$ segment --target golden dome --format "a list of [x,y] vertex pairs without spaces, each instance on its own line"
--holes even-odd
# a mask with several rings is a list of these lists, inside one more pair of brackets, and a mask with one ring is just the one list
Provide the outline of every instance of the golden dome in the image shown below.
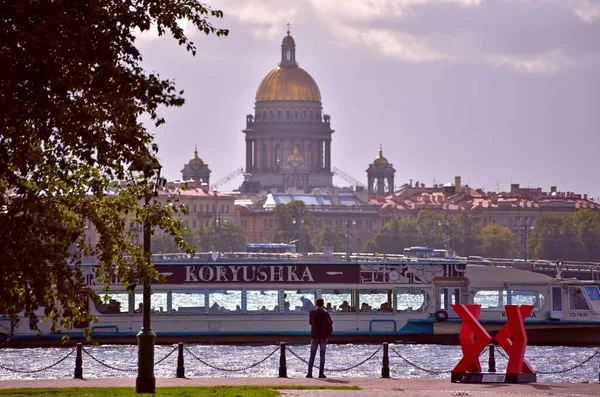
[[321,97],[319,89],[313,78],[303,69],[296,66],[297,67],[277,67],[270,72],[263,80],[259,86],[256,95],[255,101],[321,101]]
[[201,160],[198,156],[197,145],[194,152],[194,157],[193,157],[189,160],[188,164],[193,165],[202,165],[204,164],[202,158]]
[[300,163],[304,161],[302,156],[298,153],[298,147],[295,147],[293,153],[288,157],[287,161],[291,163],[292,162],[296,162]]
[[284,37],[283,42],[282,40],[282,45],[294,45],[295,47],[295,42],[292,36],[289,35],[289,31],[288,34],[288,35]]
[[385,165],[389,164],[388,160],[383,156],[382,147],[380,144],[380,148],[378,156],[374,159],[373,163],[377,165]]

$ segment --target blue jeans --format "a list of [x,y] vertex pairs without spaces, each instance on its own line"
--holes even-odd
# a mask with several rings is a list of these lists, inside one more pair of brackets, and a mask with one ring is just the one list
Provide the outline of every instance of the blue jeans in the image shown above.
[[324,374],[325,358],[326,349],[327,345],[327,338],[313,338],[311,341],[311,349],[310,358],[308,364],[308,374],[312,375],[312,372],[316,355],[317,349],[320,346],[320,356],[319,371],[319,375]]

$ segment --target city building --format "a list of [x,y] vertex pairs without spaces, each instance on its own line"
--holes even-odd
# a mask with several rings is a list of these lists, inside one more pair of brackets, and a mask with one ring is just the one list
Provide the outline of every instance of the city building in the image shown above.
[[246,127],[243,131],[246,142],[246,174],[251,181],[267,191],[274,189],[279,192],[284,192],[290,187],[307,193],[316,188],[327,188],[332,186],[331,154],[331,140],[333,132],[330,125],[330,115],[324,115],[319,88],[313,78],[304,70],[297,65],[295,41],[288,31],[281,44],[281,59],[278,66],[268,73],[259,85],[256,93],[254,114],[246,115]]

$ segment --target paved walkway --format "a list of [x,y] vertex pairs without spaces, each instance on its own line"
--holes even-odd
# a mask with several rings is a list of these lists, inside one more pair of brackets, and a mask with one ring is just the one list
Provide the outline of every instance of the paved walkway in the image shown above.
[[[550,396],[587,397],[592,396],[600,396],[600,383],[558,383],[544,382],[525,384],[461,384],[439,379],[393,379],[371,378],[337,378],[317,379],[295,378],[237,378],[191,378],[187,379],[169,378],[156,379],[157,388],[171,386],[241,386],[245,385],[274,386],[282,385],[289,386],[321,385],[336,386],[358,386],[363,390],[281,390],[282,395],[290,397],[430,397],[454,396],[485,397],[505,396],[511,397]],[[135,387],[135,378],[110,378],[108,379],[88,379],[84,380],[68,379],[38,380],[0,380],[0,389],[15,388],[48,388],[71,387]]]

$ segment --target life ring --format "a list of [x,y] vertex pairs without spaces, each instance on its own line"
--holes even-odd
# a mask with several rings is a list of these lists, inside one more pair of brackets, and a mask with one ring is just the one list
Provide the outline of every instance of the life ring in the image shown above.
[[443,322],[447,320],[448,319],[448,315],[447,311],[443,310],[440,310],[434,313],[434,315],[436,320],[440,322]]

